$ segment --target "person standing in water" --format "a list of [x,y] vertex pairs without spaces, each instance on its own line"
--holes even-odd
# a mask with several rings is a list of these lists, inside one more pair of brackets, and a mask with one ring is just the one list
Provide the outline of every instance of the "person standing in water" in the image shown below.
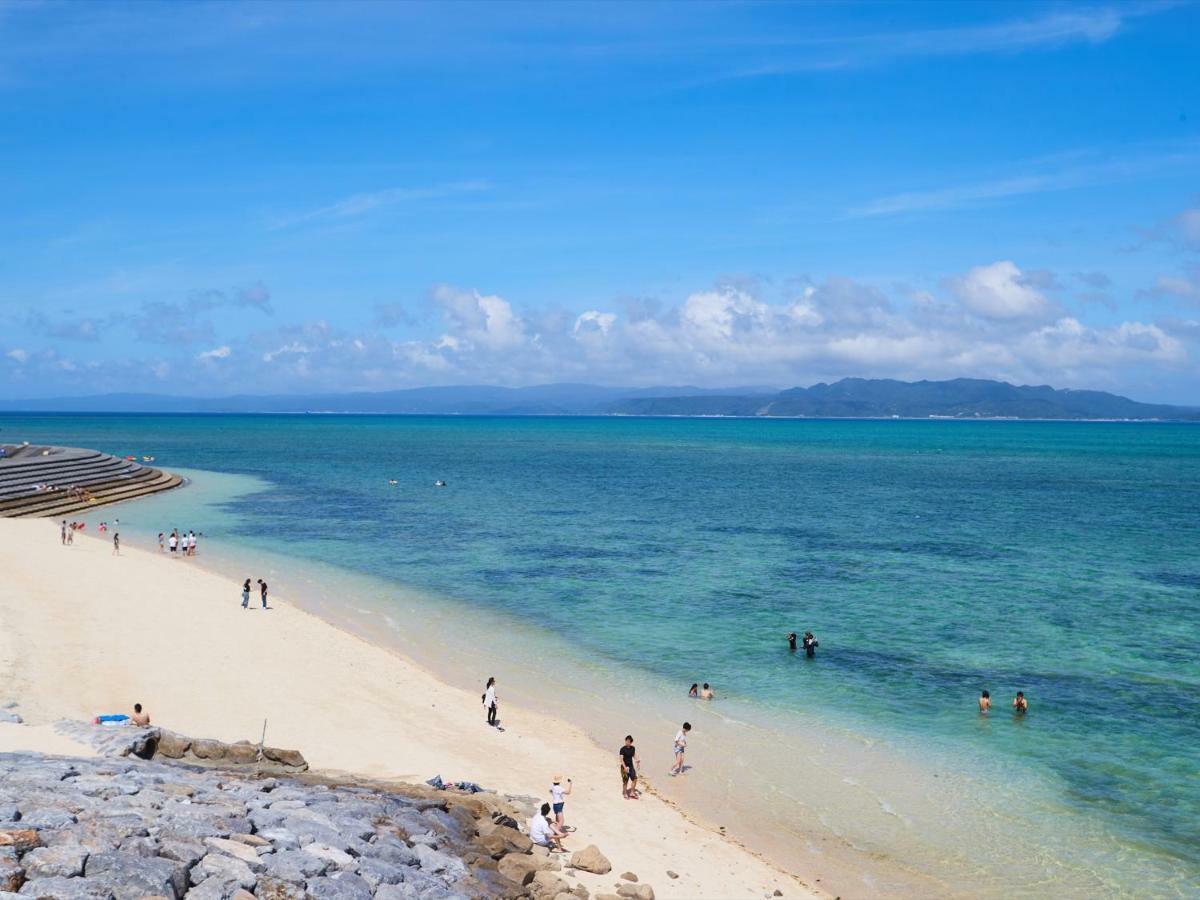
[[803,640],[803,646],[807,657],[811,659],[815,657],[815,649],[819,646],[818,642],[811,631],[806,631]]
[[715,695],[708,683],[704,683],[698,698],[705,700],[714,700]]
[[482,699],[483,704],[487,712],[487,723],[489,726],[496,727],[497,721],[497,702],[495,685],[497,680],[493,677],[489,677],[485,687],[485,692]]
[[787,639],[789,644],[789,650],[793,652],[797,651],[797,635],[795,632],[791,632],[787,635]]
[[699,687],[698,683],[693,683],[688,693],[688,697],[694,699],[699,697]]
[[250,578],[246,578],[243,585],[242,596],[242,609],[248,609],[251,589],[251,582]]
[[979,710],[981,714],[986,714],[989,712],[991,703],[990,698],[990,694],[988,690],[982,690],[979,700]]
[[157,537],[158,543],[159,552],[164,554],[165,550],[164,542],[165,544],[165,538],[164,533],[159,532]]
[[1012,706],[1016,714],[1025,714],[1028,710],[1028,703],[1022,691],[1018,691],[1012,703]]

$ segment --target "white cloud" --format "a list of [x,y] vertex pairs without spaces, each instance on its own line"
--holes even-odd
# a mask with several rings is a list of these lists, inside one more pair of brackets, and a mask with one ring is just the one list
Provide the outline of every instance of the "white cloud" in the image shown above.
[[5,355],[19,364],[23,364],[28,360],[29,356],[28,352],[21,348],[15,348],[8,351]]
[[593,333],[598,332],[603,335],[607,335],[616,320],[616,315],[612,313],[605,313],[594,310],[587,310],[576,318],[572,333],[578,336],[584,333]]
[[988,265],[975,267],[968,271],[965,276],[946,280],[947,287],[973,313],[991,319],[1026,319],[1044,316],[1051,308],[1051,304],[1012,261],[999,261]]
[[210,360],[227,359],[231,354],[231,349],[228,345],[223,345],[210,350],[199,353],[196,359],[203,360]]

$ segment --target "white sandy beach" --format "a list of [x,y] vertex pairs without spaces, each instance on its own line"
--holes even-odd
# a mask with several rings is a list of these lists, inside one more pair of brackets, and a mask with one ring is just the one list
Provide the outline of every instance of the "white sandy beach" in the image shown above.
[[136,700],[144,704],[156,724],[195,736],[257,740],[267,719],[267,743],[301,750],[314,768],[421,782],[439,772],[446,780],[470,780],[503,792],[543,796],[557,771],[575,779],[567,807],[568,822],[578,828],[567,848],[596,844],[614,863],[612,875],[580,877],[593,892],[610,891],[617,874],[633,870],[663,898],[763,897],[779,889],[786,898],[824,896],[731,841],[691,821],[667,803],[648,793],[638,802],[622,799],[615,752],[605,753],[573,725],[502,701],[503,733],[486,727],[478,694],[448,686],[417,665],[289,605],[287,597],[271,596],[271,611],[241,609],[239,583],[135,547],[124,547],[118,559],[105,539],[78,537],[73,547],[61,547],[56,524],[42,520],[0,520],[0,701],[16,700],[29,726],[5,726],[0,733],[0,750],[29,749],[55,753],[88,752],[44,728],[59,719],[89,719],[100,712],[128,712]]

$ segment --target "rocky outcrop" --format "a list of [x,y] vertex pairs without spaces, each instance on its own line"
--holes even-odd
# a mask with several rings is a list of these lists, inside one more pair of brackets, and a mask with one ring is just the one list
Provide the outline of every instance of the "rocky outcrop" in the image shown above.
[[106,727],[77,722],[62,721],[56,724],[56,730],[69,737],[92,744],[98,751],[109,756],[134,756],[141,759],[161,758],[209,766],[244,769],[259,774],[297,774],[308,770],[308,764],[300,751],[266,746],[261,748],[247,741],[228,743],[213,739],[189,737],[163,728]]
[[[528,838],[508,824],[528,817],[533,802],[491,794],[458,795],[421,786],[331,779],[311,774],[267,777],[252,770],[213,767],[209,761],[229,757],[197,756],[191,765],[158,751],[147,761],[135,755],[81,759],[0,753],[0,891],[28,897],[122,900],[147,897],[200,900],[302,900],[387,900],[492,898],[542,900],[587,900],[588,893],[555,858],[532,852]],[[157,743],[189,759],[197,741],[162,732]],[[608,872],[608,863],[594,846],[581,852],[584,862]],[[210,743],[200,742],[205,754],[218,752]]]

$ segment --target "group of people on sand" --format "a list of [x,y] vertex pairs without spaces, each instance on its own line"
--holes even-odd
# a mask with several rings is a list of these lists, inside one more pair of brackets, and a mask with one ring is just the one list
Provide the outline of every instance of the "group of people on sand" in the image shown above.
[[564,779],[562,775],[555,775],[549,791],[550,801],[542,803],[538,812],[531,817],[528,823],[528,835],[532,843],[552,851],[566,852],[562,842],[574,828],[565,824],[565,797],[571,793],[573,786],[571,779]]
[[[268,602],[268,583],[260,577],[257,582],[261,600],[261,609],[269,609]],[[245,579],[242,590],[242,609],[248,609],[252,590],[251,581],[249,577]]]
[[[1011,706],[1015,714],[1022,715],[1028,711],[1029,707],[1028,701],[1023,692],[1018,690],[1013,700]],[[985,716],[990,712],[991,706],[990,692],[985,689],[981,691],[981,695],[978,702],[980,714]]]
[[168,552],[174,555],[183,556],[196,556],[197,536],[193,530],[182,534],[178,529],[173,529],[168,537],[160,532],[158,536],[159,553]]

